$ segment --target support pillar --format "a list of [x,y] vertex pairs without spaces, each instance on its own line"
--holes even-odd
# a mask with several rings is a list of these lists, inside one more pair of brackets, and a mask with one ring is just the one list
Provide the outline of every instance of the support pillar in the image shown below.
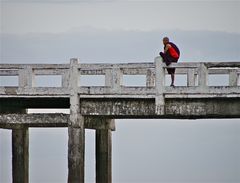
[[68,183],[83,183],[84,181],[84,138],[85,134],[83,128],[73,127],[68,127],[68,139],[69,137],[68,144]]
[[107,128],[109,129],[96,129],[96,183],[111,183],[112,181],[112,134],[111,129]]
[[[28,127],[25,127],[21,125],[21,126],[14,129],[12,129],[12,182],[15,183],[28,183],[29,181],[28,174],[29,176],[29,134]],[[19,70],[19,80],[18,78],[20,88],[30,88],[35,85],[34,84],[34,75],[31,66],[25,66],[23,69]],[[2,113],[23,113],[21,114],[27,113],[26,109],[22,109],[13,107],[3,107],[0,111]]]
[[84,183],[84,159],[85,143],[85,139],[84,118],[80,112],[80,98],[78,92],[79,86],[78,82],[79,78],[78,59],[71,59],[70,64],[69,84],[70,92],[70,121],[68,125],[68,183]]
[[29,161],[29,137],[28,128],[26,127],[22,127],[17,129],[12,129],[12,179],[13,183],[28,183],[28,179]]

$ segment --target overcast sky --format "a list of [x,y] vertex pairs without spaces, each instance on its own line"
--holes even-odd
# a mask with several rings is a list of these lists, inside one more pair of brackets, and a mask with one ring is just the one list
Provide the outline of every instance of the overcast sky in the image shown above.
[[7,0],[1,2],[1,61],[7,63],[39,62],[44,63],[58,63],[69,62],[69,58],[74,57],[79,57],[82,62],[125,62],[152,61],[162,48],[161,40],[163,36],[167,36],[180,47],[181,53],[180,61],[236,61],[240,59],[240,24],[238,20],[240,19],[240,1],[94,1],[50,1],[46,0],[42,1],[32,0],[21,1]]
[[222,31],[240,33],[239,16],[240,1],[129,1],[113,0],[107,1],[95,0],[85,1],[77,0],[73,1],[43,0],[28,0],[21,2],[21,0],[7,0],[2,2],[2,6],[1,31],[8,33],[20,33],[39,32],[56,33],[68,31],[76,31],[86,27],[100,28],[110,30],[141,30],[145,31],[154,30],[201,30]]
[[[0,63],[68,63],[71,57],[79,57],[82,62],[152,62],[154,58],[162,48],[161,38],[166,35],[179,46],[181,53],[180,61],[240,61],[240,1],[127,1],[115,0],[103,1],[97,0],[81,1],[35,0],[0,0],[1,4],[0,31]],[[208,183],[212,182],[235,183],[240,182],[240,120],[159,120],[129,120],[117,120],[117,131],[113,133],[113,182],[129,183],[134,182]],[[30,129],[30,182],[66,182],[67,176],[67,129]],[[0,130],[0,182],[7,183],[11,178],[11,157],[10,130]],[[87,131],[86,157],[86,179],[89,183],[94,180],[94,135],[93,131]]]

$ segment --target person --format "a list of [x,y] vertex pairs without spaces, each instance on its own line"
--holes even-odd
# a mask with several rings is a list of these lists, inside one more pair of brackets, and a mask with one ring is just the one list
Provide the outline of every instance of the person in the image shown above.
[[[174,43],[170,42],[168,37],[164,37],[163,39],[164,51],[159,53],[163,60],[163,62],[165,62],[167,66],[171,64],[173,62],[177,63],[178,60],[180,56],[180,52],[178,48]],[[171,76],[171,85],[169,85],[174,87],[175,72],[175,68],[167,68],[168,74],[172,75]]]

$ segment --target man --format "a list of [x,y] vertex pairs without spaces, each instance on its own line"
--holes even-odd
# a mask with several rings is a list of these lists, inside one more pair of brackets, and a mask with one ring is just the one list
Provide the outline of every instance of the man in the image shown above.
[[[161,52],[159,53],[162,58],[163,58],[163,62],[165,62],[167,66],[171,64],[173,62],[177,63],[178,60],[180,56],[180,52],[178,48],[174,43],[170,42],[169,43],[169,39],[168,37],[164,37],[163,40],[164,48],[164,52]],[[174,87],[174,80],[175,68],[168,68],[167,70],[169,75],[170,73],[171,77],[171,84],[172,85],[169,85]]]

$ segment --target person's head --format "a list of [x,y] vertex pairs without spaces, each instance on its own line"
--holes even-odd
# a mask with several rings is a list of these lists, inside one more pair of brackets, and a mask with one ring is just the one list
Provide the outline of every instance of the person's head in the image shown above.
[[165,46],[168,42],[169,44],[169,38],[168,37],[164,37],[163,39],[163,43]]

